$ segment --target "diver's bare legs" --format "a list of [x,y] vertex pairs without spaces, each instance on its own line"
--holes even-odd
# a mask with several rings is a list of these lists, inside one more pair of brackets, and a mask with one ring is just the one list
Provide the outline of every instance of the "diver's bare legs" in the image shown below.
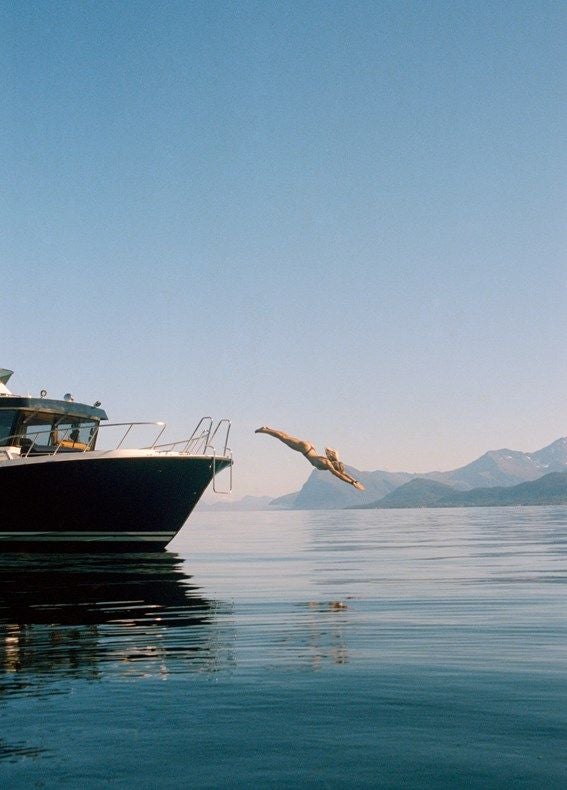
[[265,426],[263,426],[255,431],[255,433],[264,433],[272,436],[278,439],[292,449],[305,455],[312,453],[316,454],[316,450],[312,443],[290,435],[282,431]]

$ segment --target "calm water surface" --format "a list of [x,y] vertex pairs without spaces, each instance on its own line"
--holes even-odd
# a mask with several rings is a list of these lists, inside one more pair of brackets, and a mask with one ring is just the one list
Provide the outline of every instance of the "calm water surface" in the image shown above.
[[51,787],[200,787],[567,788],[567,507],[548,508],[195,514],[167,553],[123,556],[0,555],[0,787]]

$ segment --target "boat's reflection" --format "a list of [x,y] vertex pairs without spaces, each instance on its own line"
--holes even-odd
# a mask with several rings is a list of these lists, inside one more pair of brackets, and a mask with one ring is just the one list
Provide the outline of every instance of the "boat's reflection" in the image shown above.
[[230,604],[206,599],[183,568],[183,560],[176,554],[165,552],[160,554],[104,555],[58,555],[4,554],[0,558],[0,691],[23,690],[67,677],[100,678],[106,674],[143,675],[166,677],[172,673],[217,671],[233,664],[233,630]]

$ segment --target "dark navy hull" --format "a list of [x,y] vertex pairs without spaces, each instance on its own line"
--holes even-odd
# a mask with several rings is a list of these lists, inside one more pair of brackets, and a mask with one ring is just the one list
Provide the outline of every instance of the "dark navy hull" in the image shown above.
[[113,456],[83,457],[76,459],[46,460],[42,462],[0,466],[0,498],[2,513],[0,528],[0,551],[57,550],[151,551],[163,549],[185,523],[213,476],[230,463],[227,459],[193,456]]

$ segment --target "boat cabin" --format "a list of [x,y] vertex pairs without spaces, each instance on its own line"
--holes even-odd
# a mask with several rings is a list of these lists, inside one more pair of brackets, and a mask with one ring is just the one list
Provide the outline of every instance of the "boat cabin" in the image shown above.
[[61,400],[46,399],[43,392],[40,398],[13,395],[5,385],[12,372],[0,368],[0,447],[5,450],[9,448],[19,455],[50,454],[69,451],[81,452],[92,451],[95,447],[99,423],[107,418],[106,412],[97,406],[75,403],[70,395]]

